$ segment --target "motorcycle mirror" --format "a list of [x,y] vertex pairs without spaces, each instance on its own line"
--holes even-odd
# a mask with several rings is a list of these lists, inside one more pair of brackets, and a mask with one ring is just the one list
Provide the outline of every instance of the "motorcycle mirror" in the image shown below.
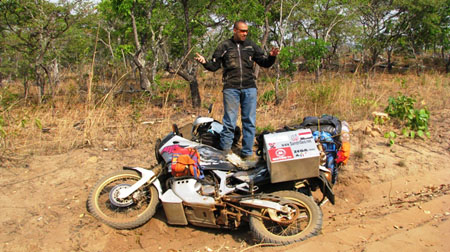
[[172,125],[172,130],[176,135],[180,135],[178,126],[175,124]]
[[208,113],[211,114],[212,110],[213,104],[210,104],[209,108],[208,109]]

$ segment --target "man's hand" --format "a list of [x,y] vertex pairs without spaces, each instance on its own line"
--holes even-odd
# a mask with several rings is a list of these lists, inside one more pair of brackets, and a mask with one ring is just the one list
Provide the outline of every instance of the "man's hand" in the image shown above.
[[194,57],[195,60],[202,64],[205,64],[206,62],[205,58],[201,55],[198,53],[196,53],[196,57]]
[[274,47],[273,47],[270,52],[270,56],[277,56],[279,54],[280,50],[278,48]]

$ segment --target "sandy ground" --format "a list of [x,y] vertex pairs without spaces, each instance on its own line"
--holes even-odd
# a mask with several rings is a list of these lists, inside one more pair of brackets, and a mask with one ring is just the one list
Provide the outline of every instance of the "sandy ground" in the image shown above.
[[281,247],[267,247],[254,241],[247,225],[235,231],[184,226],[167,226],[162,208],[158,209],[156,216],[146,224],[135,230],[121,231],[110,228],[91,216],[86,209],[86,201],[90,188],[103,176],[126,165],[148,166],[153,160],[151,147],[145,150],[81,149],[60,155],[46,156],[34,156],[14,166],[0,168],[0,204],[1,214],[0,251],[240,251],[323,251],[331,249],[335,251],[450,251],[450,245],[447,241],[450,235],[450,109],[432,113],[431,139],[421,140],[397,139],[393,147],[386,146],[387,140],[381,136],[370,136],[362,133],[369,122],[352,122],[352,156],[348,165],[341,170],[339,182],[334,188],[337,197],[335,205],[327,204],[322,207],[324,215],[322,234],[302,242]]

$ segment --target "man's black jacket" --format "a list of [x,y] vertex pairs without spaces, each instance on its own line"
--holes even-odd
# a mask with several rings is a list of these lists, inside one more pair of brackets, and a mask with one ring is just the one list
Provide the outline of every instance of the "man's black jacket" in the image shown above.
[[262,67],[270,67],[275,62],[276,56],[266,56],[260,47],[250,40],[248,38],[243,42],[236,43],[233,38],[231,38],[221,43],[215,51],[211,60],[203,64],[206,69],[212,71],[217,71],[222,65],[223,69],[223,79],[224,89],[231,88],[241,89],[246,88],[256,88],[253,62],[255,62]]

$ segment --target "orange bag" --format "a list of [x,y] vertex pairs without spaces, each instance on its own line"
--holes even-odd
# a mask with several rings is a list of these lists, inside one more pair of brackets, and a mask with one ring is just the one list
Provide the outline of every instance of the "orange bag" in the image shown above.
[[348,158],[349,160],[350,152],[350,143],[348,142],[343,142],[341,146],[341,148],[337,154],[336,163],[341,163],[341,161],[344,165],[347,164]]
[[197,150],[192,148],[178,148],[177,151],[173,152],[172,160],[171,165],[171,174],[176,177],[185,176],[193,176],[197,178],[204,178],[199,164],[200,156]]
[[192,175],[194,175],[194,169],[195,161],[188,155],[175,155],[172,159],[172,175],[176,177]]

